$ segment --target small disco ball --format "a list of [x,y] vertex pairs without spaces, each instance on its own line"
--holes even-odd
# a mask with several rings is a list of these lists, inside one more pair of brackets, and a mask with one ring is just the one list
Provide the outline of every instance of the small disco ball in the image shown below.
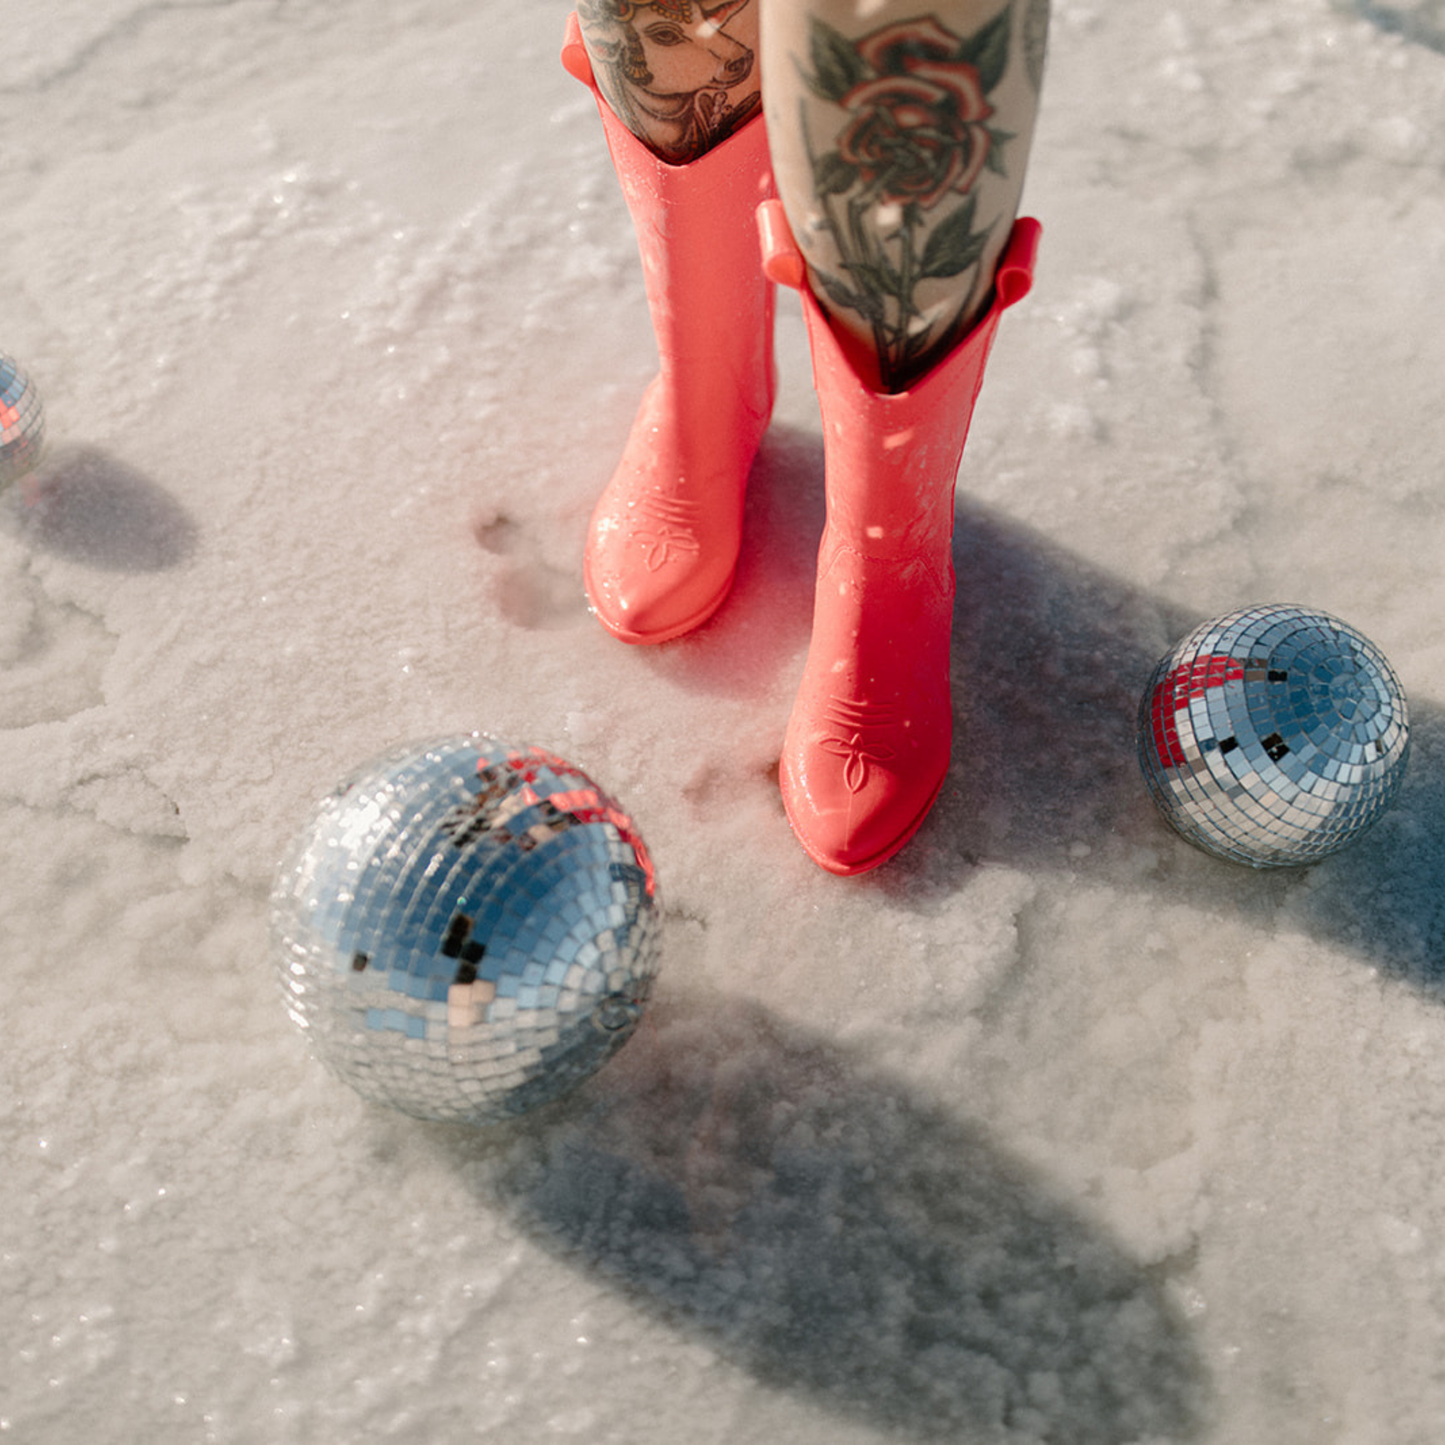
[[319,804],[282,865],[271,900],[271,936],[288,1009],[323,1063],[366,1098],[422,1118],[484,1124],[520,1114],[571,1090],[599,1068],[631,1037],[656,972],[660,915],[652,863],[628,816],[581,771],[544,751],[471,735],[397,749],[356,772]]
[[1358,631],[1329,615],[1297,607],[1275,605],[1246,608],[1200,626],[1159,662],[1141,698],[1137,752],[1147,787],[1167,821],[1190,842],[1220,857],[1262,868],[1313,863],[1354,841],[1384,813],[1400,788],[1409,752],[1408,708],[1398,679],[1384,655]]
[[37,390],[25,372],[8,356],[0,354],[0,489],[31,473],[39,463],[43,448],[45,429],[44,409]]

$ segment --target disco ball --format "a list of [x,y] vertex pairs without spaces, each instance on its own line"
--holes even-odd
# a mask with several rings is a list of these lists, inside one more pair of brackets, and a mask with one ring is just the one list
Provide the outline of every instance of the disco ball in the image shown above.
[[272,942],[288,1009],[323,1062],[364,1097],[419,1117],[475,1123],[498,1121],[554,1099],[589,1077],[630,1038],[647,998],[656,968],[660,916],[653,867],[628,816],[581,771],[544,751],[473,735],[397,749],[359,770],[318,805],[281,867],[271,901]]
[[0,488],[19,480],[33,471],[40,461],[45,436],[45,414],[38,392],[33,383],[17,363],[7,356],[0,354]]
[[1354,841],[1386,811],[1401,785],[1409,750],[1408,708],[1398,679],[1383,654],[1354,628],[1322,612],[1277,605],[1246,608],[1200,626],[1160,661],[1143,693],[1139,711],[1138,754],[1146,785],[1167,821],[1187,840],[1220,857],[1262,868],[1313,863]]

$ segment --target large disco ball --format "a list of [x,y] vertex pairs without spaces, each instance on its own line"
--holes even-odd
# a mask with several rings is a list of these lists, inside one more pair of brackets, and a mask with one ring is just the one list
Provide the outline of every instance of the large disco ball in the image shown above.
[[316,807],[279,871],[270,909],[273,945],[289,1012],[324,1063],[366,1098],[424,1118],[483,1123],[519,1114],[569,1091],[599,1068],[632,1035],[656,970],[660,916],[652,862],[629,817],[580,770],[539,749],[472,735],[397,749],[356,772]]

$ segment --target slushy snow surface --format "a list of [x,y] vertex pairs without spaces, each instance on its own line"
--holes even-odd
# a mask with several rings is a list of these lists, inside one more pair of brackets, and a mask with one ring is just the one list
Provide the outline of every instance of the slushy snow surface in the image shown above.
[[[737,593],[701,634],[654,651],[614,644],[584,608],[581,537],[654,362],[635,250],[589,98],[556,64],[566,0],[4,1],[0,87],[0,348],[23,360],[47,395],[54,452],[42,476],[0,499],[0,834],[4,847],[0,1068],[0,1437],[27,1442],[609,1442],[613,1445],[995,1445],[1427,1445],[1445,1422],[1445,897],[1445,495],[1445,5],[1314,0],[1055,0],[1050,72],[1024,207],[1046,223],[1037,290],[1004,321],[959,484],[955,764],[933,816],[896,862],[854,881],[822,875],[793,842],[775,790],[777,751],[806,646],[823,483],[820,437],[797,301],[781,302],[782,401],[755,473]],[[657,1006],[626,1053],[570,1103],[492,1135],[420,1124],[365,1105],[311,1062],[280,1006],[264,932],[272,868],[315,796],[393,742],[479,728],[560,751],[628,804],[655,856],[669,913]],[[1390,656],[1412,700],[1416,753],[1397,809],[1356,849],[1307,871],[1254,875],[1191,852],[1153,814],[1133,762],[1133,709],[1154,660],[1197,621],[1255,602],[1299,602],[1348,619]]]

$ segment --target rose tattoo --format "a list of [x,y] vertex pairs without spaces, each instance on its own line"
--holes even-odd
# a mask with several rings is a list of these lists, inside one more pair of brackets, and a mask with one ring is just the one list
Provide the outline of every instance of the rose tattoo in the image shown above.
[[[925,319],[914,298],[921,280],[956,276],[979,264],[994,222],[975,231],[975,185],[985,169],[1005,175],[1003,150],[1010,136],[991,126],[990,92],[1000,83],[1008,62],[1011,6],[972,37],[961,39],[929,16],[891,25],[852,41],[815,19],[811,26],[810,71],[802,76],[812,93],[846,110],[848,119],[833,150],[810,155],[815,189],[847,275],[818,274],[833,303],[860,314],[873,329],[884,387],[890,389],[921,372],[952,339]],[[941,220],[928,216],[951,198],[957,203]]]

